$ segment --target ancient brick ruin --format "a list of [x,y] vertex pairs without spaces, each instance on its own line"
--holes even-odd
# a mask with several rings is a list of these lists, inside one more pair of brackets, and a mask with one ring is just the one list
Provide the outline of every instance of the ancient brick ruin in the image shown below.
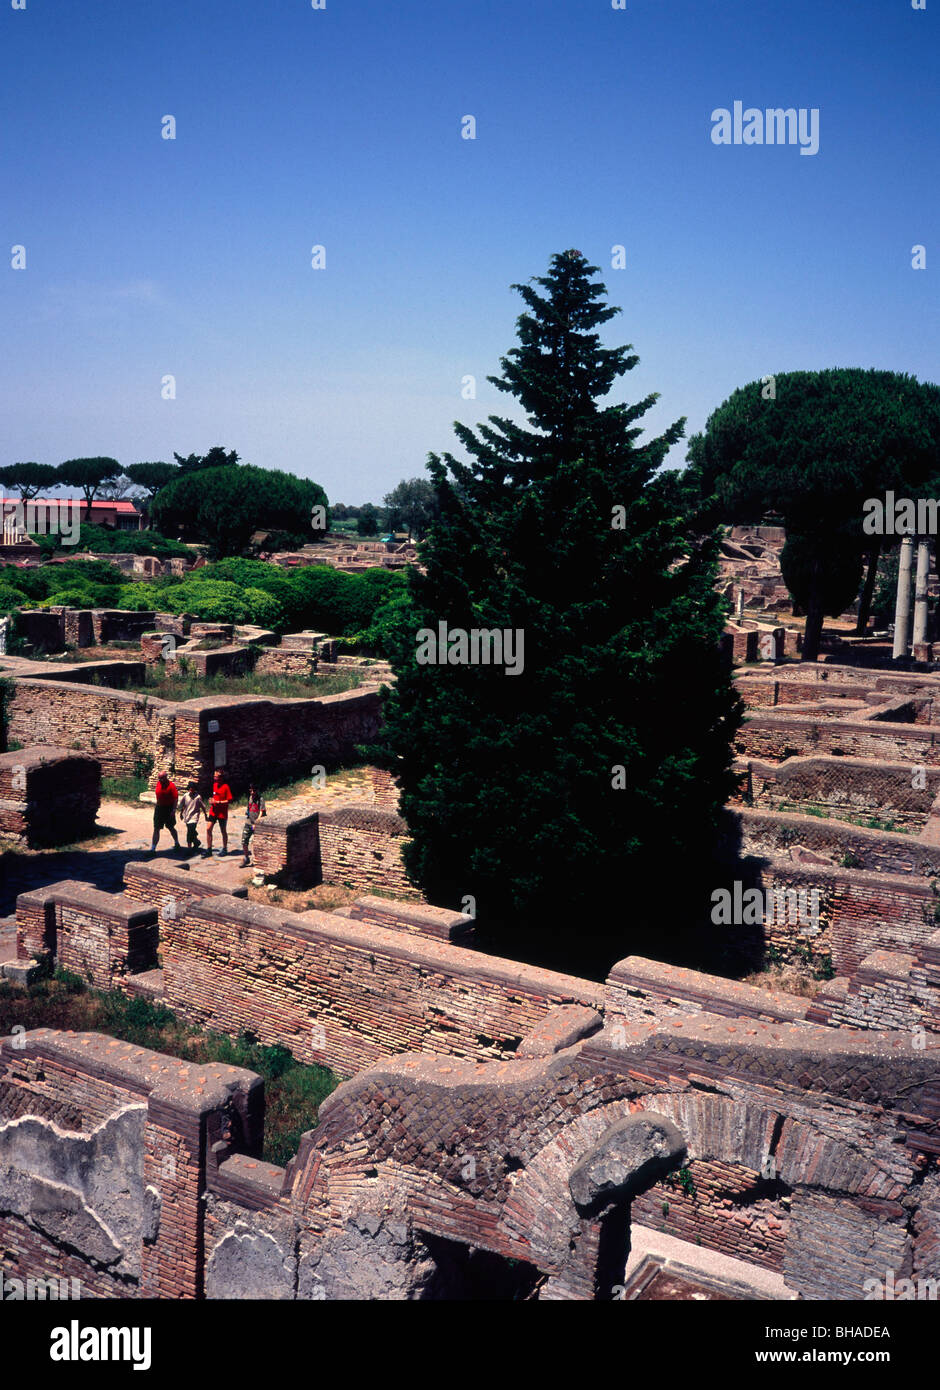
[[47,745],[33,745],[0,755],[0,839],[30,848],[52,846],[93,834],[100,801],[101,767],[97,759],[64,748]]
[[[14,980],[54,961],[100,987],[164,1004],[194,1026],[285,1045],[299,1061],[326,1064],[344,1078],[284,1168],[261,1161],[264,1103],[261,1078],[238,1068],[186,1064],[96,1035],[37,1030],[0,1043],[0,1218],[5,1272],[75,1276],[97,1297],[434,1299],[467,1297],[478,1267],[501,1297],[603,1301],[650,1278],[648,1251],[664,1240],[688,1264],[720,1256],[727,1297],[861,1301],[872,1278],[940,1279],[940,716],[940,676],[825,664],[740,671],[735,680],[749,711],[737,739],[739,792],[725,814],[724,872],[790,905],[814,894],[811,922],[787,910],[753,929],[757,956],[828,966],[828,979],[805,997],[627,954],[600,983],[484,954],[468,917],[423,903],[405,878],[400,855],[407,833],[390,778],[371,769],[372,806],[303,805],[258,823],[255,868],[272,883],[347,885],[362,895],[343,908],[288,911],[221,889],[208,873],[170,861],[127,862],[123,893],[104,893],[67,880],[19,895],[16,950],[0,966]],[[259,746],[266,772],[288,745],[304,760],[364,739],[379,706],[375,690],[309,701],[195,701],[166,710],[142,707],[128,691],[20,677],[13,716],[43,728],[114,729],[102,763],[117,767],[131,736],[182,769],[206,767],[220,738],[241,758]]]
[[[609,1299],[633,1239],[655,1230],[765,1273],[779,1297],[861,1299],[864,1282],[890,1269],[926,1279],[940,1275],[940,1055],[940,931],[923,934],[906,952],[873,951],[814,999],[787,996],[635,957],[619,962],[602,985],[480,954],[461,914],[371,896],[337,912],[287,912],[224,893],[177,865],[129,864],[124,895],[101,894],[69,881],[20,896],[17,907],[19,963],[49,955],[99,985],[166,1002],[181,1018],[234,1035],[246,1030],[350,1077],[321,1107],[320,1122],[283,1170],[259,1160],[263,1095],[259,1078],[238,1069],[188,1066],[97,1036],[40,1031],[2,1042],[0,1104],[9,1192],[0,1224],[10,1269],[66,1269],[96,1293],[113,1297],[460,1298],[469,1248],[509,1265],[525,1296],[552,1299]],[[116,1147],[134,1181],[117,1196],[100,1173],[92,1191],[80,1155]],[[56,1144],[76,1157],[53,1160]]]

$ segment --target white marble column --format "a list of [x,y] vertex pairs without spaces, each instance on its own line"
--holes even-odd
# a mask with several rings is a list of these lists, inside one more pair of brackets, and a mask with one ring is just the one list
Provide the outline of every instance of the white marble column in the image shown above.
[[922,538],[918,542],[915,588],[913,631],[913,644],[925,643],[927,639],[928,611],[928,582],[930,555],[928,542]]
[[907,656],[910,622],[911,576],[913,548],[912,538],[908,536],[901,541],[898,577],[893,648],[893,660]]

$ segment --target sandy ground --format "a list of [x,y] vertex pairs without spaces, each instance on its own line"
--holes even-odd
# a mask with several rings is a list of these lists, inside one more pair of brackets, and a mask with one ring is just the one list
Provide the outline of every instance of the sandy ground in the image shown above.
[[[151,855],[152,807],[145,802],[102,801],[97,818],[98,833],[92,838],[60,850],[13,852],[0,858],[0,929],[8,928],[18,894],[68,878],[111,892],[121,892],[125,865],[130,861],[172,860],[185,859],[185,854],[176,855],[167,832],[162,831],[156,855]],[[292,796],[266,798],[269,812],[289,810],[293,812],[354,804],[372,805],[372,790],[363,773],[355,769],[332,777],[323,789]],[[240,867],[244,801],[230,813],[229,854],[223,858],[217,855],[222,843],[217,829],[213,836],[213,858],[195,858],[201,873],[208,872],[223,885],[249,884],[253,869]],[[199,825],[200,840],[205,846],[205,821]],[[181,842],[185,844],[185,830],[180,831]]]

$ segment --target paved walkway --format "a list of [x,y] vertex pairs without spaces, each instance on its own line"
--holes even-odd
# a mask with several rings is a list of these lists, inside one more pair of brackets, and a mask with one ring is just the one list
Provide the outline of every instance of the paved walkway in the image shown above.
[[[19,893],[71,878],[109,892],[122,892],[125,865],[129,862],[165,859],[186,862],[187,855],[174,853],[168,834],[162,831],[156,856],[151,855],[152,804],[103,801],[97,816],[98,835],[67,849],[25,852],[10,851],[0,856],[0,942]],[[312,809],[354,804],[374,804],[371,784],[362,776],[353,771],[332,778],[322,790],[284,799],[267,798],[268,811]],[[214,832],[212,859],[189,856],[189,861],[199,865],[200,873],[209,873],[222,885],[236,886],[250,882],[253,870],[240,868],[244,801],[233,810],[229,835],[229,855],[218,857],[221,842],[218,832]],[[205,845],[205,822],[199,824],[200,841]]]

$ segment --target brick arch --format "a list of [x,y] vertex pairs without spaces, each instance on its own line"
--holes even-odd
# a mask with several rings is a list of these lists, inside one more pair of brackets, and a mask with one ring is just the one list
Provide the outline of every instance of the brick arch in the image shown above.
[[506,1244],[530,1250],[526,1258],[548,1272],[559,1272],[571,1257],[571,1241],[577,1241],[584,1225],[568,1189],[568,1178],[579,1161],[617,1121],[628,1118],[636,1107],[628,1097],[591,1110],[575,1119],[545,1145],[518,1175],[503,1209],[499,1229]]

